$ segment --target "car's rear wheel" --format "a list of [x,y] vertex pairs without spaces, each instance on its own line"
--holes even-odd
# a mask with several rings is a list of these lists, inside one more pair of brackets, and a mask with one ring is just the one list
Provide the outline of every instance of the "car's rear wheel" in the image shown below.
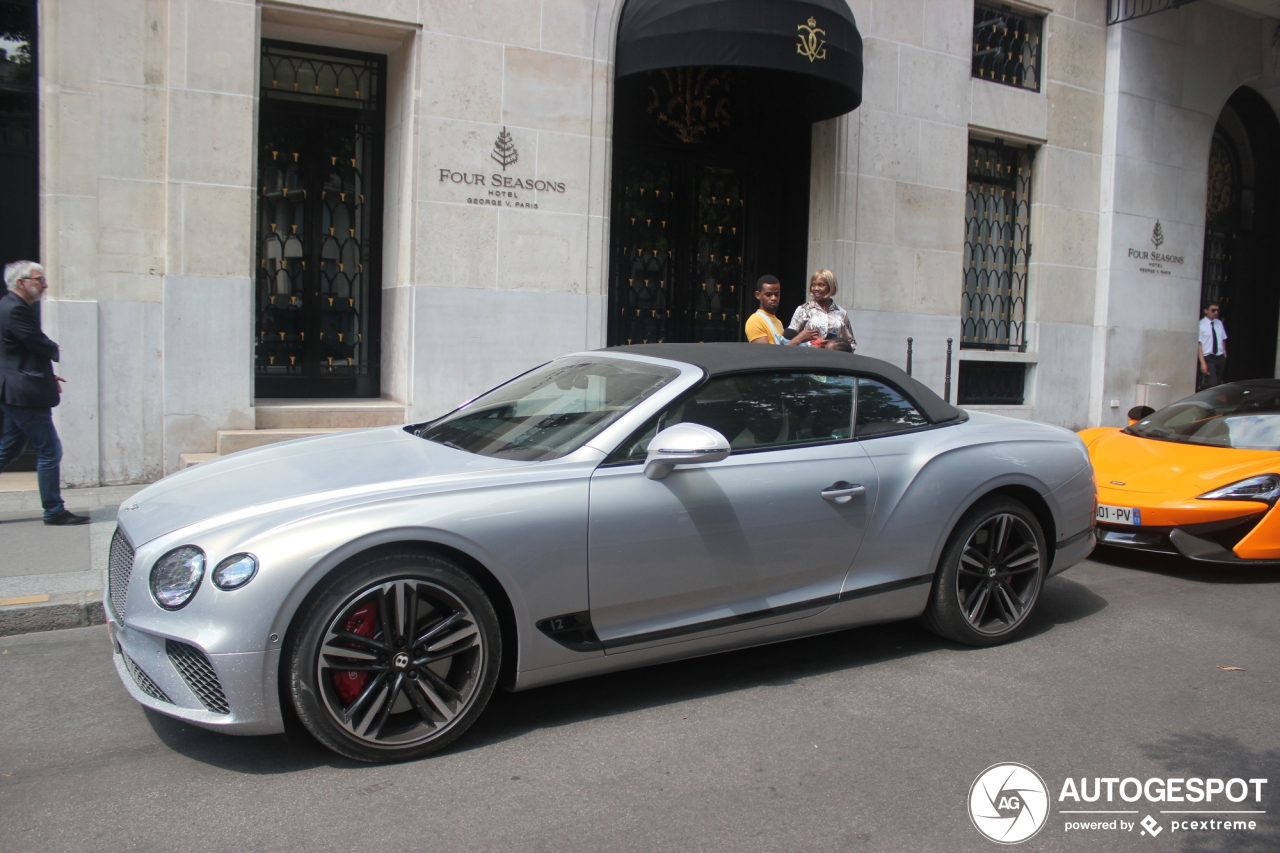
[[436,752],[460,736],[482,712],[494,689],[501,659],[501,638],[496,613],[482,589],[465,571],[447,559],[416,554],[375,556],[329,579],[304,614],[286,653],[289,693],[301,722],[313,736],[338,753],[361,761],[380,762],[414,759]]
[[993,496],[981,500],[964,515],[953,530],[942,553],[926,613],[925,624],[943,637],[972,646],[989,646],[1009,641],[1024,629],[1039,597],[1047,567],[1047,547],[1043,531],[1034,514],[1023,504],[1009,497]]

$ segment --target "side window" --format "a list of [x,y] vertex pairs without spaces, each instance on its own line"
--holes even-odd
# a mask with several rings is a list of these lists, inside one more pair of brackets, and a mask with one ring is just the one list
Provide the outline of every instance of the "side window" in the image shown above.
[[679,423],[691,422],[711,427],[724,435],[735,451],[851,439],[854,390],[854,378],[849,376],[787,372],[737,375],[713,379],[641,429],[609,457],[608,464],[644,460],[649,442],[658,431]]
[[910,401],[897,391],[881,382],[859,377],[856,422],[856,436],[860,438],[883,434],[900,432],[925,426],[929,423]]

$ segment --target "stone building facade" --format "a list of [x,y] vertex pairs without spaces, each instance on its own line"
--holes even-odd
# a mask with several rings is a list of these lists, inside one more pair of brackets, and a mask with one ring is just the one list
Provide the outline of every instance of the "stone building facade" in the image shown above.
[[[293,306],[285,280],[306,265],[338,267],[354,311],[357,286],[379,290],[360,328],[337,316],[304,328],[330,337],[321,357],[369,367],[377,396],[403,404],[410,422],[440,413],[520,370],[565,353],[617,343],[620,270],[619,192],[632,192],[615,162],[620,87],[614,65],[624,0],[48,0],[38,3],[40,257],[52,280],[43,323],[63,348],[67,390],[57,416],[65,448],[64,479],[74,485],[147,481],[177,469],[182,454],[213,450],[218,430],[254,428],[256,402],[297,343],[276,308]],[[914,375],[941,392],[947,384],[947,338],[952,339],[951,392],[995,410],[1078,428],[1120,422],[1143,388],[1167,401],[1191,392],[1208,233],[1220,233],[1212,294],[1232,294],[1245,342],[1275,375],[1279,283],[1256,257],[1277,240],[1280,198],[1266,145],[1280,100],[1280,5],[1270,0],[1208,1],[1108,26],[1108,0],[1042,0],[1008,6],[963,0],[850,0],[864,48],[861,107],[808,128],[808,221],[789,215],[778,227],[799,227],[792,268],[834,270],[862,352],[904,365],[912,337]],[[360,158],[361,174],[309,183],[273,149],[269,134],[301,126],[275,117],[289,97],[263,56],[274,47],[298,61],[332,56],[367,65],[377,91],[342,82],[333,91],[377,125],[377,150]],[[1016,35],[1035,67],[1013,73],[977,59],[988,5],[996,28],[1033,27]],[[290,202],[290,219],[271,220],[289,193],[307,188],[343,202]],[[357,261],[322,232],[364,233]],[[288,226],[322,227],[313,245],[290,249]],[[768,270],[740,262],[735,290]],[[1219,170],[1218,207],[1209,196],[1213,157]],[[1206,211],[1219,209],[1224,226],[1206,229]],[[790,310],[800,298],[804,281],[790,281]]]

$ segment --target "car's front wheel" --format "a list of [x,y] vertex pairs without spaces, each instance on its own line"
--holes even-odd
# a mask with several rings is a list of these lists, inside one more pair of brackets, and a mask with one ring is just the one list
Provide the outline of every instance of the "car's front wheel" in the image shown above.
[[982,499],[963,516],[950,535],[939,564],[924,619],[927,626],[944,637],[972,646],[989,646],[1007,642],[1023,630],[1037,602],[1048,566],[1046,540],[1037,518],[1024,504],[1001,495]]
[[377,556],[331,577],[311,601],[285,654],[288,690],[300,720],[313,736],[340,754],[362,761],[381,762],[418,758],[440,750],[463,733],[481,713],[494,690],[501,658],[501,638],[495,610],[480,586],[455,563],[439,557],[408,553]]

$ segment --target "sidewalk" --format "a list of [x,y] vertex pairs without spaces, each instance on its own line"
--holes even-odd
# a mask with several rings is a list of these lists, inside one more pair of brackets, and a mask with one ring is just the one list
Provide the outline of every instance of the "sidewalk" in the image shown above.
[[74,527],[53,527],[44,525],[34,473],[0,473],[0,636],[98,624],[104,621],[102,598],[106,583],[108,551],[119,505],[143,488],[146,484],[62,490],[67,509],[91,516],[91,524]]

